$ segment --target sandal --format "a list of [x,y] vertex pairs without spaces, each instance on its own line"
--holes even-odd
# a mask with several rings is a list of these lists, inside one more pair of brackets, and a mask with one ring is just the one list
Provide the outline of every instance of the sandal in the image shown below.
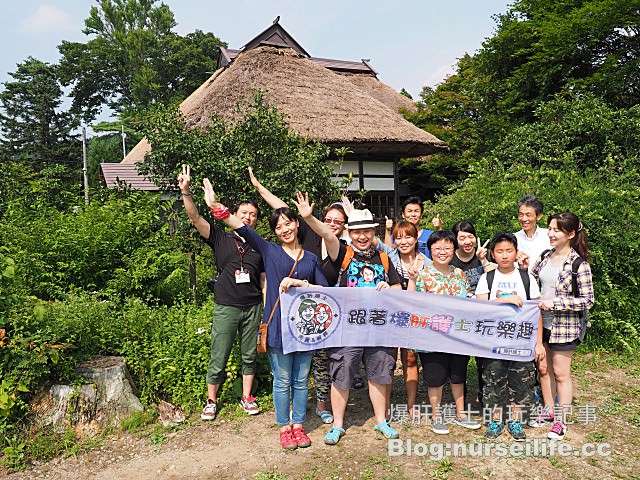
[[385,421],[374,427],[375,431],[382,433],[387,439],[395,439],[399,438],[399,433],[393,428]]
[[346,431],[342,428],[336,427],[337,426],[332,426],[331,430],[325,435],[324,440],[325,444],[330,445],[336,445],[340,441],[341,437],[345,435]]
[[317,416],[319,416],[324,424],[329,424],[333,423],[334,419],[334,418],[331,412],[327,410],[321,411],[317,408],[316,408],[315,412]]

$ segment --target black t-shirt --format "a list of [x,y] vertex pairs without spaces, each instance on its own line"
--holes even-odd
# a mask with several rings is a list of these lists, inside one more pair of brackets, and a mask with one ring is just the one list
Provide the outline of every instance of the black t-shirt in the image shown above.
[[[215,251],[218,279],[214,287],[215,302],[222,305],[241,307],[250,306],[262,303],[262,296],[260,286],[260,273],[264,270],[261,255],[238,235],[215,228],[211,225],[209,238],[204,241]],[[236,271],[240,271],[241,269],[249,273],[249,283],[236,283]]]
[[484,272],[480,259],[475,255],[467,262],[463,262],[455,252],[453,258],[450,264],[462,270],[466,275],[471,288],[472,293],[475,293],[476,288],[480,278]]
[[[339,287],[376,287],[379,282],[386,281],[391,286],[401,283],[402,279],[397,272],[393,264],[389,261],[389,271],[385,273],[379,251],[376,251],[372,258],[367,258],[355,252],[351,261],[342,274],[340,278]],[[335,263],[339,266],[342,264],[348,248],[346,245],[341,245],[339,254]]]
[[[299,224],[299,235],[301,244],[304,250],[314,253],[318,258],[322,267],[323,272],[327,280],[329,286],[333,286],[337,284],[340,265],[340,263],[334,262],[331,261],[328,255],[324,259],[322,256],[322,238],[314,232],[302,218]],[[339,239],[342,244],[346,245],[346,241]]]

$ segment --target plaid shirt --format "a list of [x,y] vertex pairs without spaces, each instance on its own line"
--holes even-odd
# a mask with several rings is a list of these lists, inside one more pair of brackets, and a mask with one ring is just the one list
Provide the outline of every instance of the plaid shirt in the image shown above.
[[[563,265],[555,285],[554,312],[554,318],[549,343],[568,343],[578,338],[581,330],[581,323],[580,312],[591,308],[594,303],[594,293],[590,266],[585,260],[580,266],[577,273],[578,297],[573,297],[572,282],[572,263],[578,256],[577,252],[572,248]],[[547,263],[551,255],[549,253],[544,260],[538,259],[534,265],[531,274],[540,282],[539,273]]]

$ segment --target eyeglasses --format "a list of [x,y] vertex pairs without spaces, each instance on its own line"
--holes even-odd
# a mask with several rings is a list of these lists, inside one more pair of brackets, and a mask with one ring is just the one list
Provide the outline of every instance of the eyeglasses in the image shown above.
[[324,217],[324,223],[328,224],[332,224],[333,223],[334,225],[341,226],[345,224],[345,222],[346,221],[335,218]]
[[453,248],[451,247],[434,247],[431,249],[435,252],[440,252],[449,253],[453,251]]

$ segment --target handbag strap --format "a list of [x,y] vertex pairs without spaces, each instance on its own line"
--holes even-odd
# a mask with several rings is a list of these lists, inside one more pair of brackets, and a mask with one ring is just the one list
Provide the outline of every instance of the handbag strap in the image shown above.
[[[279,294],[277,298],[269,317],[267,323],[266,321],[267,328],[268,328],[277,307],[278,307],[280,299],[280,295]],[[300,247],[300,250],[290,271],[287,277],[291,276],[299,260],[303,250]]]

